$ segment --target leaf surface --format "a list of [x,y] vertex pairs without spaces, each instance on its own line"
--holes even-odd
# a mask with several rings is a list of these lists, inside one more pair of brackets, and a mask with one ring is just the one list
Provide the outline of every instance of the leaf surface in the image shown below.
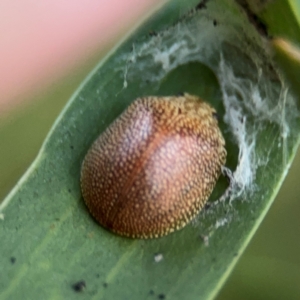
[[[54,125],[35,162],[0,207],[1,216],[0,227],[1,252],[0,299],[74,299],[78,296],[82,299],[150,299],[154,297],[170,299],[210,299],[216,294],[261,221],[272,202],[289,166],[298,144],[299,116],[295,100],[282,83],[274,66],[265,49],[265,42],[237,5],[231,1],[202,1],[200,6],[196,1],[178,1],[170,2],[122,44],[111,52],[91,73],[76,92]],[[211,205],[201,212],[197,219],[182,230],[159,239],[149,240],[132,240],[113,235],[96,224],[87,211],[80,192],[80,169],[83,158],[94,139],[137,97],[152,95],[167,95],[187,92],[201,96],[213,105],[221,116],[220,125],[225,137],[228,151],[227,166],[233,170],[234,180],[231,191],[229,201],[214,201],[222,195],[227,185],[225,178],[221,178],[210,200]],[[73,286],[79,282],[84,282],[85,288],[77,290]],[[163,259],[159,262],[154,261],[157,254],[161,254]]]

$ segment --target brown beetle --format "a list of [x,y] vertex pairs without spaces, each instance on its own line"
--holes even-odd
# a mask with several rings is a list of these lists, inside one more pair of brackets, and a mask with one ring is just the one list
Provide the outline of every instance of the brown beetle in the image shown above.
[[220,174],[226,158],[225,142],[215,117],[216,113],[212,107],[195,96],[186,94],[178,97],[148,97],[135,100],[95,141],[85,157],[81,172],[81,183],[82,193],[86,204],[94,218],[104,227],[118,234],[133,238],[149,238],[160,237],[183,227],[196,216],[204,205],[211,193]]

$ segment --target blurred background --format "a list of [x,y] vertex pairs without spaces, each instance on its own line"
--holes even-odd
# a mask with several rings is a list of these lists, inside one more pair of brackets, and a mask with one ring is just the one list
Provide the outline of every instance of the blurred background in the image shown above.
[[[77,87],[100,59],[122,38],[124,33],[154,8],[164,3],[160,0],[104,0],[72,1],[72,5],[66,1],[57,0],[36,2],[29,0],[9,0],[0,3],[0,133],[0,203],[15,184],[36,156],[45,137],[57,116]],[[278,196],[265,219],[219,295],[218,300],[247,299],[300,299],[300,203],[299,199],[300,191],[299,177],[300,159],[299,151]]]

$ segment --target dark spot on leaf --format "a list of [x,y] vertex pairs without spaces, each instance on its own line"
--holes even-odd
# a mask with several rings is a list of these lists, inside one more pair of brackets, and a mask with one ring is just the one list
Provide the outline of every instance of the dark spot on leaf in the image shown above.
[[251,10],[247,1],[245,0],[237,0],[237,3],[242,7],[245,12],[247,16],[249,21],[255,26],[258,32],[262,35],[267,38],[271,38],[271,36],[269,36],[267,27],[259,17],[252,11]]
[[238,253],[234,253],[234,257],[238,256]]
[[75,292],[81,292],[86,288],[86,284],[85,281],[81,280],[82,281],[79,281],[72,285],[72,287]]
[[216,120],[219,120],[219,114],[218,116],[217,112],[213,112],[212,115]]
[[165,299],[166,298],[164,294],[159,294],[158,297],[158,299]]
[[217,26],[217,21],[215,20],[213,20],[213,25],[216,26]]
[[150,36],[157,36],[158,35],[157,32],[156,32],[152,30],[150,30],[149,33]]
[[68,192],[71,193],[71,189],[68,189]]
[[72,146],[71,144],[70,147],[73,151],[74,147],[73,144]]
[[152,290],[150,290],[149,293],[150,295],[154,295],[154,291]]
[[206,203],[204,206],[205,211],[206,210],[210,209],[212,204],[210,203]]
[[103,285],[104,288],[107,288],[108,287],[108,283],[104,282]]
[[99,278],[100,276],[100,274],[96,274],[96,277]]
[[208,7],[206,5],[209,0],[204,0],[200,1],[196,6],[195,9],[198,10],[205,9]]
[[16,258],[15,257],[11,257],[10,260],[13,265],[16,261]]

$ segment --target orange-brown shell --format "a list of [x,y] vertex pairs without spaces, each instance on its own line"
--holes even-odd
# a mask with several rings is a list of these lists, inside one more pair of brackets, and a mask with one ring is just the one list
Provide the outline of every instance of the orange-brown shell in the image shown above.
[[209,105],[197,97],[187,94],[179,97],[148,97],[135,100],[95,141],[85,157],[81,172],[81,185],[83,197],[90,212],[99,223],[106,228],[118,234],[133,238],[152,238],[162,236],[183,227],[196,216],[204,205],[212,191],[219,176],[226,159],[225,143],[214,114],[215,110]]

